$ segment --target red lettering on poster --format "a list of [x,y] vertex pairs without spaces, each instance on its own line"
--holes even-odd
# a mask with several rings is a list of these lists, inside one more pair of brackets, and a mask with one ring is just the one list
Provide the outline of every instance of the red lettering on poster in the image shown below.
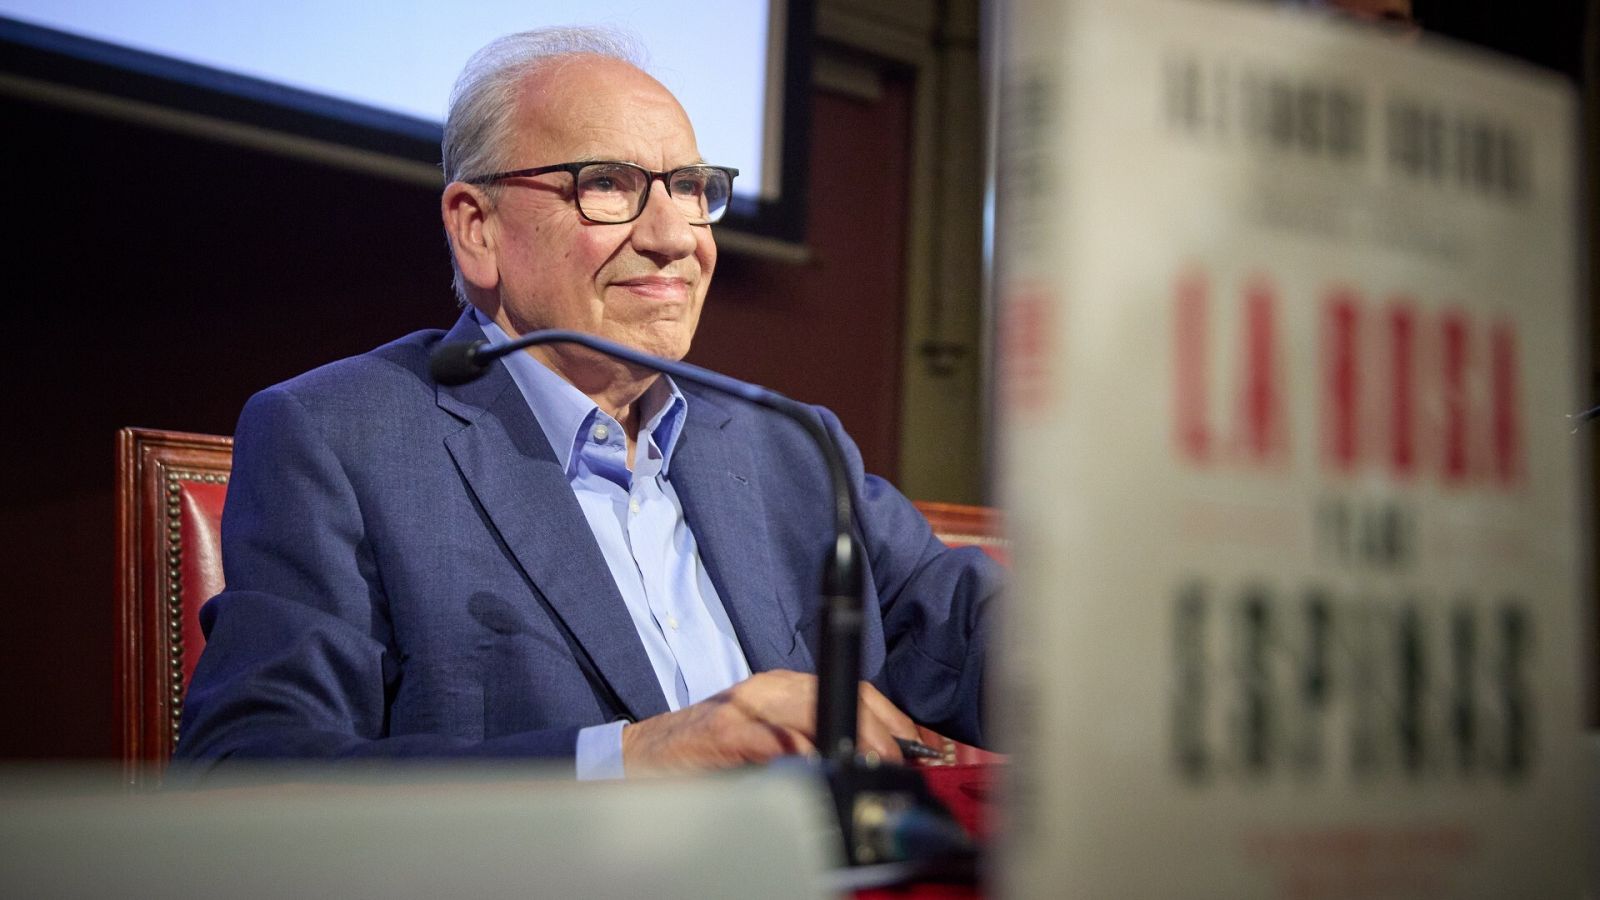
[[1180,453],[1194,463],[1205,463],[1210,459],[1211,436],[1208,424],[1209,394],[1208,339],[1208,286],[1203,272],[1190,268],[1179,278],[1176,285],[1174,392],[1175,435]]
[[1400,298],[1392,304],[1388,317],[1391,357],[1391,378],[1389,448],[1390,469],[1398,479],[1409,478],[1414,472],[1417,458],[1416,437],[1415,369],[1416,315],[1408,299]]
[[1360,463],[1359,439],[1360,395],[1358,347],[1359,300],[1351,291],[1341,289],[1335,292],[1327,303],[1326,338],[1325,342],[1327,405],[1325,444],[1329,461],[1335,469],[1347,472],[1354,470]]
[[1287,447],[1284,400],[1277,361],[1276,298],[1272,285],[1265,277],[1257,276],[1246,287],[1245,306],[1245,339],[1246,349],[1245,372],[1241,394],[1244,427],[1243,442],[1248,457],[1252,462],[1265,463],[1283,455]]
[[1005,408],[1021,412],[1033,412],[1045,408],[1050,401],[1051,359],[1054,352],[1052,323],[1053,297],[1041,284],[1023,284],[1008,296],[1004,309],[999,358],[1002,380],[1002,395]]
[[[1320,367],[1314,398],[1321,427],[1322,465],[1331,473],[1349,476],[1382,466],[1397,482],[1428,475],[1447,485],[1491,484],[1511,488],[1524,480],[1527,467],[1520,394],[1520,362],[1515,323],[1499,319],[1489,327],[1459,307],[1429,314],[1410,296],[1397,296],[1381,311],[1368,309],[1357,289],[1338,285],[1321,298]],[[1214,350],[1217,317],[1230,313],[1226,290],[1220,312],[1214,315],[1212,282],[1203,267],[1190,266],[1173,283],[1173,333],[1172,434],[1178,457],[1191,464],[1275,468],[1290,452],[1291,399],[1285,393],[1283,368],[1298,361],[1283,359],[1278,320],[1280,298],[1268,277],[1255,276],[1236,295],[1239,327],[1234,345]],[[1219,446],[1209,398],[1228,377],[1214,370],[1232,359],[1234,415],[1226,443]]]
[[1467,320],[1461,312],[1453,310],[1443,314],[1440,319],[1441,351],[1441,390],[1444,409],[1442,475],[1445,482],[1458,484],[1467,481],[1470,475],[1469,437],[1470,407],[1468,376],[1470,362]]

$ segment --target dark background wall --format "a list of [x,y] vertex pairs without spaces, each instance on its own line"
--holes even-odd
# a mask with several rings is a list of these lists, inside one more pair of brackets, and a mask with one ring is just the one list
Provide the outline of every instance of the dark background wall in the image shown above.
[[[9,433],[0,450],[0,541],[7,563],[0,665],[0,757],[108,757],[118,753],[114,728],[114,433],[125,424],[231,434],[238,410],[253,391],[322,363],[362,351],[416,329],[447,327],[457,318],[434,189],[9,97],[0,101],[7,133],[0,159],[7,181],[7,259],[0,327],[5,340]],[[815,97],[809,259],[797,264],[724,250],[692,360],[834,408],[858,439],[869,467],[892,477],[896,455],[905,182],[881,172],[905,170],[910,107],[903,84],[874,103],[827,94]]]

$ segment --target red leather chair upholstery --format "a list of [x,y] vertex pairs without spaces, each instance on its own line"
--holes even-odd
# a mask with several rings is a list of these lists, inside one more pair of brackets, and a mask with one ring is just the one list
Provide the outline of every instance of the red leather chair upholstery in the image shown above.
[[927,501],[918,501],[914,504],[928,520],[936,536],[950,547],[977,546],[990,556],[1003,563],[1009,563],[1008,544],[1002,532],[1000,516],[996,508]]
[[177,740],[183,695],[204,641],[197,619],[199,607],[224,586],[220,549],[220,525],[232,455],[232,441],[229,437],[124,427],[118,434],[117,543],[119,729],[125,776],[132,783],[158,780]]

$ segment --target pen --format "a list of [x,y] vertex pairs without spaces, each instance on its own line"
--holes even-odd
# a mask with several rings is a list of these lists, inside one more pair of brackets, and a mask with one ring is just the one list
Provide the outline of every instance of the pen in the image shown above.
[[943,760],[943,754],[937,750],[919,741],[896,737],[895,739],[904,757],[908,759]]

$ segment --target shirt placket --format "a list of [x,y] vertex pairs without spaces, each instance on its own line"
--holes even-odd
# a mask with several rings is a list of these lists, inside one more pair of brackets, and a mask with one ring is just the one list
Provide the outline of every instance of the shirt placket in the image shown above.
[[677,573],[670,570],[671,548],[676,517],[659,484],[660,459],[653,454],[647,456],[647,448],[654,449],[648,441],[641,440],[629,497],[629,536],[635,559],[640,568],[646,600],[675,663],[677,684],[682,702],[692,702],[699,696],[690,636],[694,623],[690,603],[694,598],[682,596],[685,587]]

